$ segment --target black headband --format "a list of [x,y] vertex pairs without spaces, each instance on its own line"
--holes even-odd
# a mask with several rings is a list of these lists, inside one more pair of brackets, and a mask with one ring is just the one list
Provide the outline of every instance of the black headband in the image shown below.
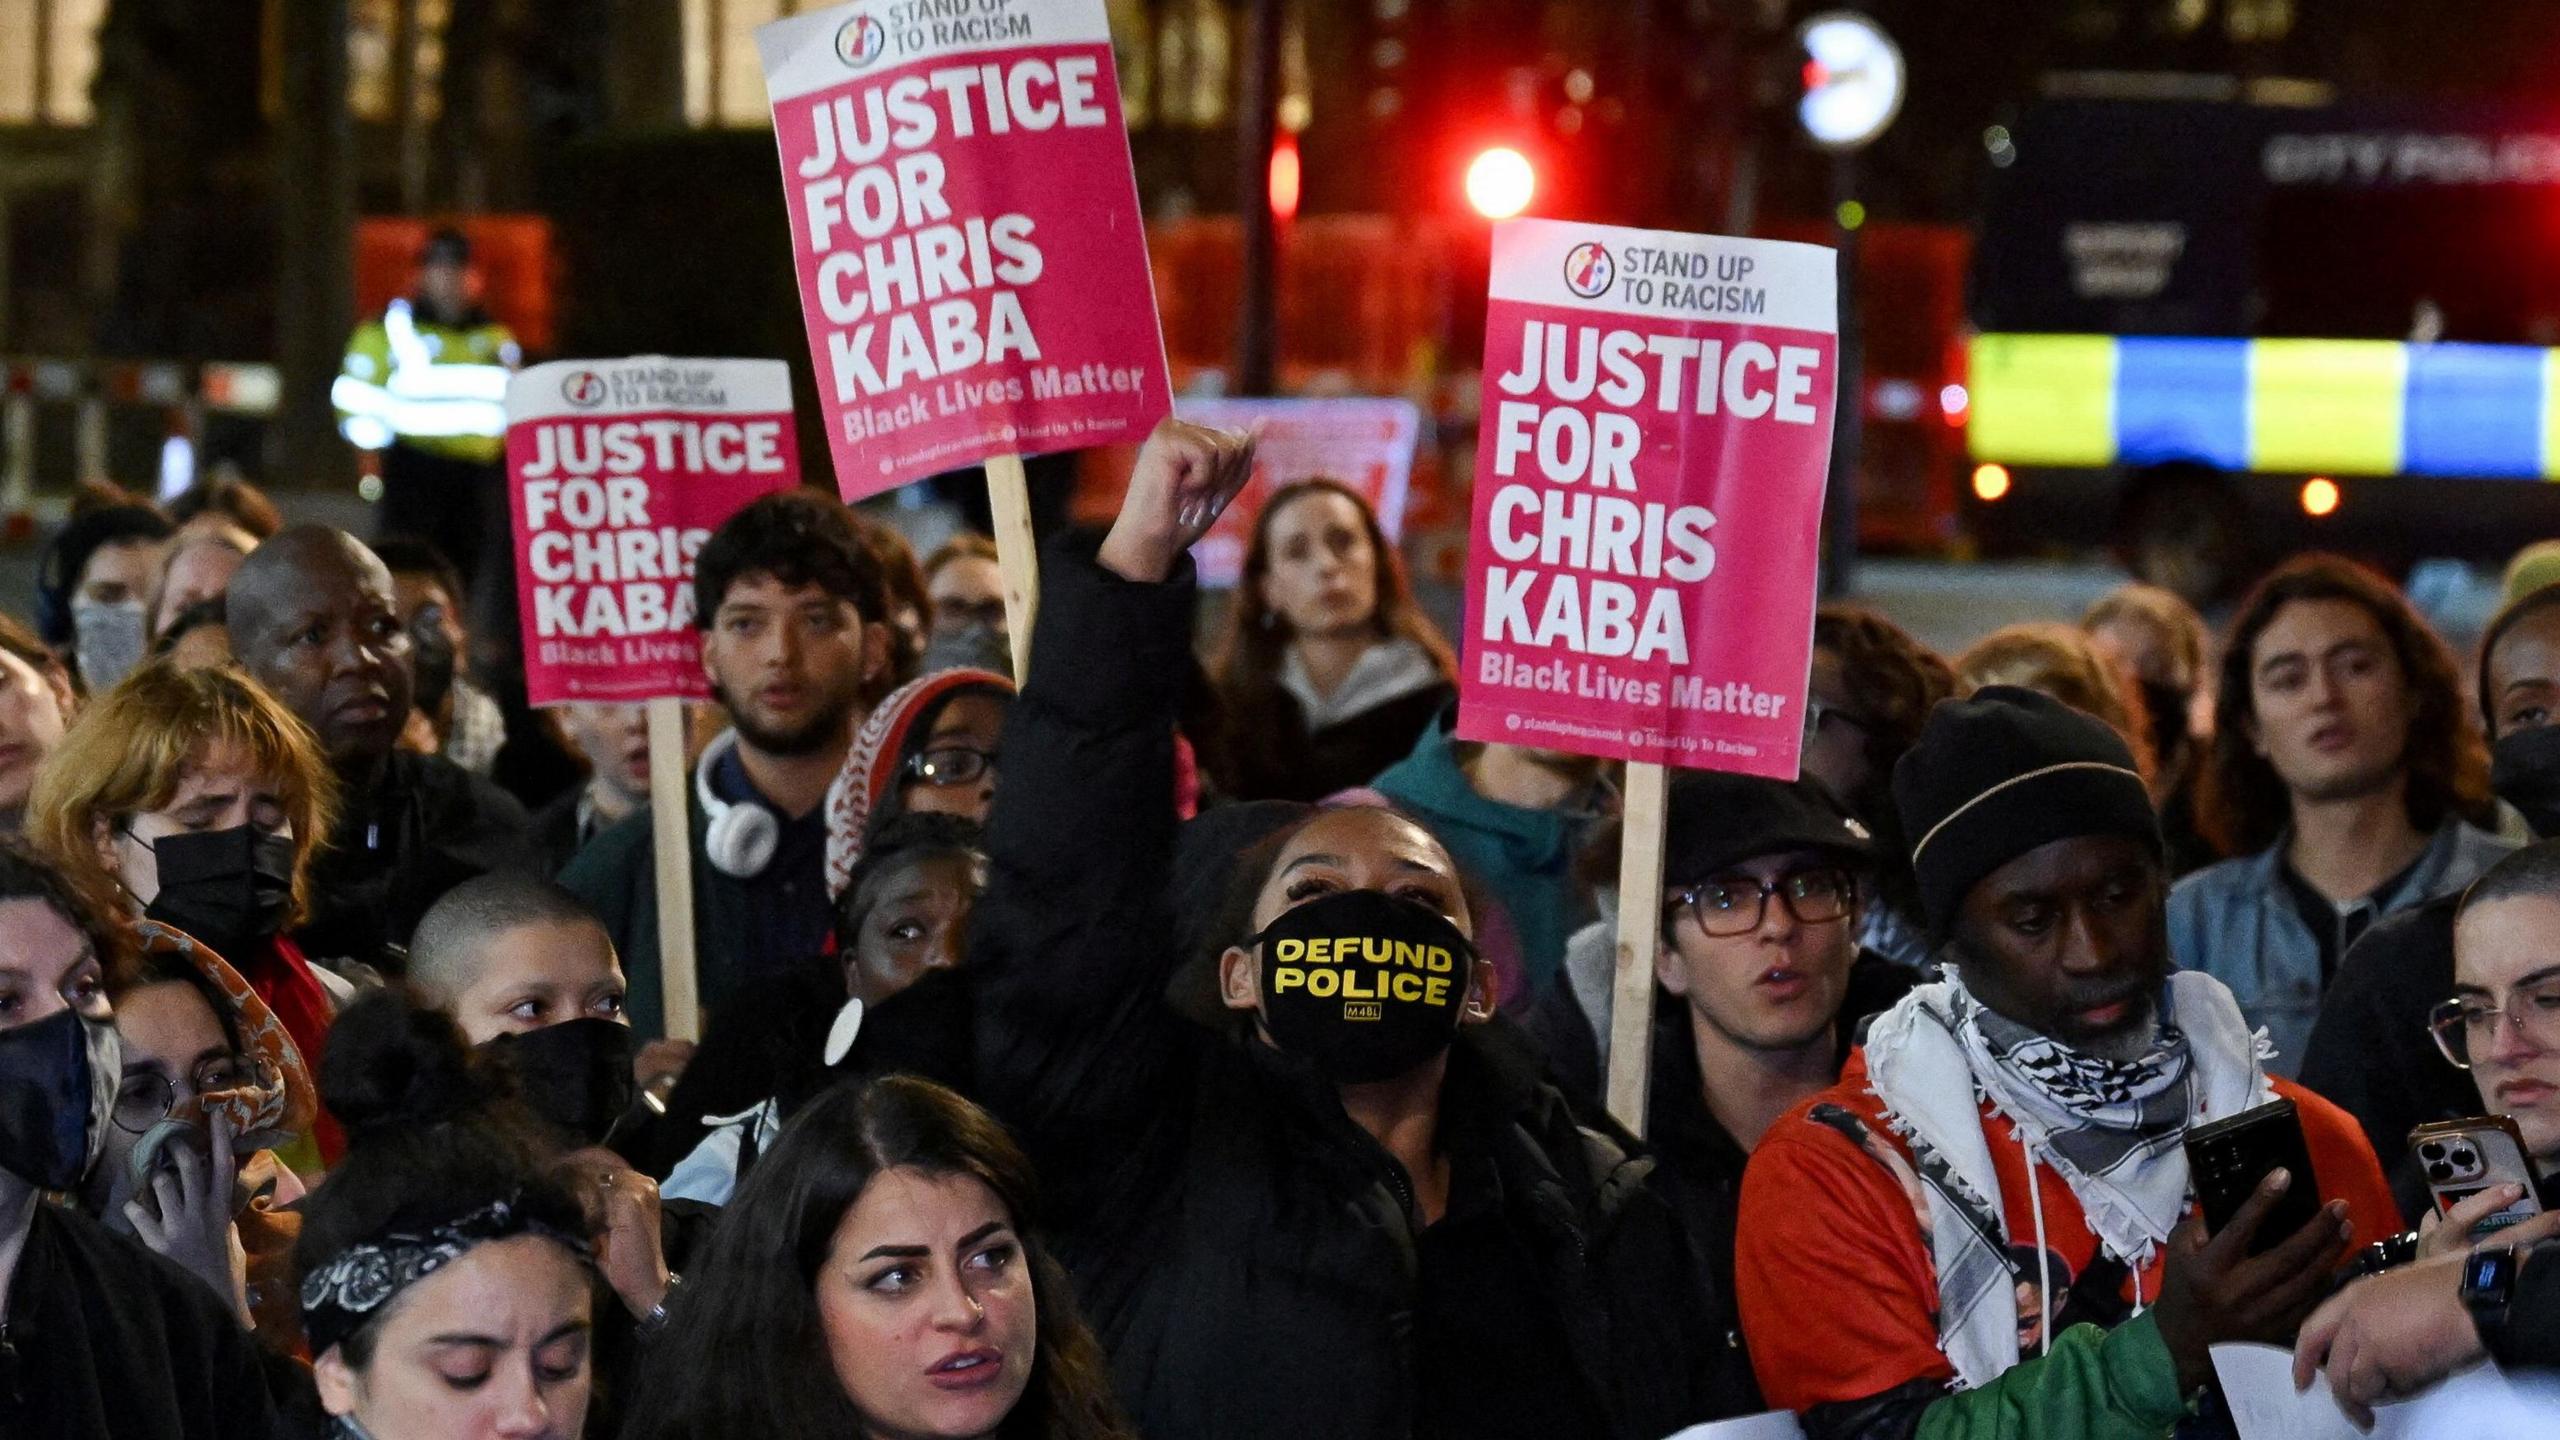
[[565,1233],[524,1213],[519,1193],[426,1228],[389,1231],[377,1239],[349,1247],[303,1277],[300,1289],[304,1328],[312,1356],[320,1356],[352,1335],[407,1288],[479,1245],[529,1234],[555,1241],[592,1266],[592,1247],[586,1239]]

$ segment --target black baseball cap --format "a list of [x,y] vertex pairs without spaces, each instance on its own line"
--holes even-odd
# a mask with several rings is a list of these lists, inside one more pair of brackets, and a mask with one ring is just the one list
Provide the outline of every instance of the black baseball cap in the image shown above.
[[1791,782],[1738,774],[1686,770],[1676,772],[1669,783],[1666,809],[1665,880],[1671,886],[1694,884],[1754,858],[1795,851],[1823,851],[1859,869],[1872,863],[1876,853],[1871,835],[1815,781],[1801,778]]

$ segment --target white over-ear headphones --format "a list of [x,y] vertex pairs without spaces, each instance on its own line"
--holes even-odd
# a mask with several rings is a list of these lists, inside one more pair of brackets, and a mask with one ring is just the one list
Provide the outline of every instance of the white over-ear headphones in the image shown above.
[[724,730],[705,750],[695,769],[695,793],[709,821],[704,844],[706,858],[719,873],[745,880],[759,875],[771,862],[779,842],[779,822],[771,810],[752,800],[732,804],[721,800],[713,792],[709,778],[717,760],[737,747],[738,737],[734,730]]

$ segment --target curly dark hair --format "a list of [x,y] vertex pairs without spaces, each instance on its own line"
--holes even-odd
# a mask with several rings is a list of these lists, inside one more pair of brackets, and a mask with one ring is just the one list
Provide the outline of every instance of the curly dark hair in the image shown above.
[[932,610],[925,575],[912,544],[898,529],[856,509],[850,513],[882,575],[885,619],[890,623],[890,662],[873,688],[879,693],[864,696],[872,705],[919,674],[924,641],[920,632],[912,632],[897,623],[897,611],[912,611],[924,629],[929,629]]
[[852,512],[842,502],[806,486],[764,495],[731,515],[701,546],[695,565],[696,629],[708,631],[731,586],[744,577],[763,574],[786,586],[813,585],[853,604],[865,623],[886,624],[889,618],[888,589],[880,563]]
[[797,1113],[726,1211],[672,1309],[640,1384],[624,1440],[693,1440],[697,1437],[859,1435],[865,1427],[829,1356],[815,1288],[841,1222],[876,1177],[897,1168],[978,1179],[1001,1200],[1021,1239],[1038,1309],[1035,1354],[1028,1388],[996,1434],[1002,1440],[1134,1440],[1117,1408],[1102,1348],[1079,1317],[1065,1272],[1035,1239],[1035,1177],[1029,1160],[996,1120],[951,1090],[911,1075],[840,1083]]
[[2298,602],[2339,601],[2355,605],[2370,614],[2389,642],[2414,702],[2403,761],[2407,772],[2405,802],[2412,825],[2431,833],[2450,815],[2484,817],[2490,803],[2488,751],[2470,716],[2461,673],[2449,648],[2394,585],[2365,567],[2338,555],[2314,553],[2295,557],[2267,576],[2244,598],[2232,620],[2221,661],[2212,746],[2198,789],[2197,812],[2200,831],[2226,854],[2252,854],[2276,842],[2289,820],[2290,800],[2286,785],[2252,742],[2254,645],[2286,606]]
[[1951,664],[1883,615],[1857,605],[1829,604],[1817,609],[1813,641],[1816,651],[1828,651],[1838,659],[1850,715],[1863,739],[1868,780],[1852,794],[1834,797],[1876,836],[1879,858],[1877,880],[1884,900],[1904,915],[1920,914],[1920,903],[1890,786],[1895,764],[1917,742],[1931,708],[1956,694],[1960,684]]

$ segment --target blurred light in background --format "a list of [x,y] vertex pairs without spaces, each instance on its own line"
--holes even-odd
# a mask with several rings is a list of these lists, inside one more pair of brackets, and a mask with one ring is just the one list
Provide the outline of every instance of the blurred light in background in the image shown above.
[[1972,489],[1977,498],[1986,503],[1999,501],[2010,492],[2012,481],[2010,471],[2004,466],[1993,462],[1977,466],[1972,475]]
[[1470,164],[1464,182],[1470,204],[1485,218],[1499,220],[1514,217],[1526,209],[1534,194],[1536,182],[1534,170],[1527,158],[1514,148],[1496,146],[1480,152]]

